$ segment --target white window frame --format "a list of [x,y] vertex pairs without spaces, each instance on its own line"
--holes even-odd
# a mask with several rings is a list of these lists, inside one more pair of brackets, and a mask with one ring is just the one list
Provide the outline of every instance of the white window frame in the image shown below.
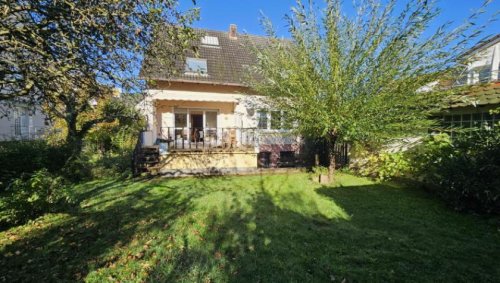
[[186,123],[187,127],[185,128],[191,128],[191,112],[202,112],[203,118],[203,128],[207,128],[206,125],[206,112],[216,112],[216,128],[220,128],[220,109],[200,108],[183,108],[179,107],[179,108],[174,107],[173,112],[174,113],[173,118],[172,125],[174,125],[174,128],[181,128],[183,127],[178,127],[175,123],[175,114],[180,113],[185,114],[183,113],[187,114],[187,121]]
[[[185,67],[185,74],[190,75],[208,76],[208,64],[207,59],[199,58],[188,57],[186,58]],[[189,61],[200,63],[203,65],[204,63],[205,69],[203,70],[192,70],[189,66]]]

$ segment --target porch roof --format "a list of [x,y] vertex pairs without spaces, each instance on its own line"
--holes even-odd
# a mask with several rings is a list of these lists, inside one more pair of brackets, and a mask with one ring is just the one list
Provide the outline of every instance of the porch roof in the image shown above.
[[206,92],[191,91],[169,90],[149,90],[147,94],[151,95],[151,99],[156,100],[166,100],[187,101],[218,102],[222,102],[235,103],[241,100],[245,96],[241,94],[224,93]]

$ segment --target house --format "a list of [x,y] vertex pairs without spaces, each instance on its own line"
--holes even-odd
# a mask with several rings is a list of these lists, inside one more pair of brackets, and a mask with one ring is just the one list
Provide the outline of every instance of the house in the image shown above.
[[481,42],[464,54],[468,58],[467,65],[463,72],[453,83],[453,87],[465,87],[465,90],[461,91],[450,99],[447,104],[440,117],[441,123],[445,128],[454,127],[468,128],[475,127],[492,127],[500,121],[500,116],[490,113],[490,110],[500,107],[500,33],[485,41]]
[[[145,98],[138,106],[147,118],[147,130],[143,134],[141,141],[143,163],[151,162],[160,173],[189,173],[232,172],[251,171],[259,167],[271,167],[294,166],[301,147],[302,140],[291,131],[286,119],[286,112],[279,109],[272,109],[262,96],[253,92],[245,83],[249,67],[257,61],[250,46],[265,46],[269,39],[265,37],[239,34],[236,25],[230,25],[229,31],[195,30],[201,36],[197,44],[198,54],[187,53],[184,62],[176,62],[179,70],[177,75],[171,76],[163,75],[160,69],[154,67],[141,71],[141,76],[153,82],[148,85]],[[148,149],[153,156],[144,156]]]
[[46,116],[39,107],[34,106],[19,102],[13,103],[4,103],[0,104],[0,141],[13,140],[30,140],[42,138],[49,126],[49,121]]

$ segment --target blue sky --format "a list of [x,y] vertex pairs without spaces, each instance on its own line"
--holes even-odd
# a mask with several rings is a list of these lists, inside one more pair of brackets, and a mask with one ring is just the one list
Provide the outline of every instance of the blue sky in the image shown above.
[[[201,16],[200,20],[193,25],[197,27],[218,30],[227,30],[231,23],[237,24],[239,31],[243,31],[252,34],[264,34],[263,30],[259,23],[260,11],[272,20],[273,24],[277,30],[278,35],[287,37],[287,30],[284,15],[290,12],[290,8],[295,5],[295,0],[197,0],[197,5],[193,6],[192,0],[180,0],[180,9],[185,10],[195,6],[200,8]],[[470,15],[471,11],[480,7],[482,0],[440,0],[438,5],[442,8],[442,13],[437,20],[434,26],[434,28],[447,21],[453,21],[457,25]],[[500,0],[494,0],[488,7],[488,12],[483,16],[481,20],[485,20],[492,17],[495,12],[500,10]],[[485,32],[488,34],[495,34],[500,33],[500,22],[496,22],[494,25],[490,25]],[[316,3],[321,4],[323,0],[317,0]],[[350,2],[350,0],[345,0],[345,2]]]

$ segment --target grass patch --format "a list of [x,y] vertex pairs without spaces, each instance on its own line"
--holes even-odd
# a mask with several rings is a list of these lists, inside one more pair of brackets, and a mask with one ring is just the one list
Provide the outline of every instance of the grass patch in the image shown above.
[[173,179],[155,179],[147,181],[99,180],[74,187],[75,196],[81,201],[79,209],[67,214],[48,214],[31,223],[0,232],[0,279],[7,282],[38,281],[138,282],[143,281],[178,282],[287,282],[291,281],[340,282],[345,278],[349,281],[465,281],[494,281],[500,278],[500,233],[491,221],[476,216],[457,214],[419,190],[407,187],[375,183],[348,175],[339,175],[335,184],[330,187],[322,187],[308,180],[306,174],[286,175]]

